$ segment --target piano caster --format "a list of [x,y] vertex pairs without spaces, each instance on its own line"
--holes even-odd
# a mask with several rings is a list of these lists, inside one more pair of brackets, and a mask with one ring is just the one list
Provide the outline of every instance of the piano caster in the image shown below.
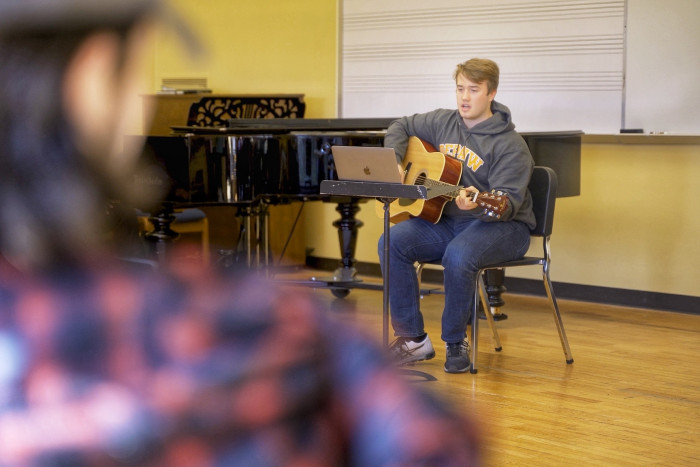
[[218,257],[216,261],[217,265],[224,269],[228,269],[233,267],[237,265],[246,265],[246,253],[237,250],[223,249],[219,249],[218,252]]
[[[354,267],[339,267],[334,272],[332,276],[317,277],[315,276],[311,277],[311,281],[326,283],[326,286],[330,288],[333,295],[339,298],[345,298],[349,293],[353,285],[362,281],[356,278],[356,271]],[[347,285],[349,287],[343,287],[343,285]]]
[[331,294],[337,298],[342,299],[348,296],[350,292],[350,290],[346,288],[331,288]]
[[332,276],[317,277],[315,276],[310,279],[314,281],[326,282],[330,285],[340,283],[350,283],[361,282],[361,280],[356,278],[356,269],[353,267],[348,267],[342,266],[335,269]]

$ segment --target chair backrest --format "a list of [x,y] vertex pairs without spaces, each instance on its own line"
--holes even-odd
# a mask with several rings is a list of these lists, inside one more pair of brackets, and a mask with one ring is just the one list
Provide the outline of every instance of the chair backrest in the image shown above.
[[535,228],[531,230],[531,234],[536,236],[547,237],[551,235],[553,226],[553,220],[557,189],[557,176],[553,169],[543,166],[535,166],[530,180],[529,188],[533,201],[533,209],[536,220],[536,224]]

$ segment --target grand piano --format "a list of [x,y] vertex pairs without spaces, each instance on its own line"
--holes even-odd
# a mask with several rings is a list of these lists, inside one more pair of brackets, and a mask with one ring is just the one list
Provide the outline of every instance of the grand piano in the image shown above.
[[[251,262],[251,249],[258,251],[262,241],[264,267],[270,267],[265,234],[266,226],[265,205],[314,200],[336,203],[340,218],[332,224],[338,229],[341,255],[340,263],[332,276],[322,281],[339,297],[344,297],[357,283],[354,256],[358,231],[362,224],[355,216],[363,199],[347,197],[331,197],[319,193],[321,180],[337,180],[330,147],[334,145],[382,146],[384,133],[392,119],[371,118],[365,119],[307,119],[303,118],[259,119],[233,118],[223,126],[173,126],[171,136],[148,136],[142,160],[148,165],[157,166],[165,178],[158,182],[167,185],[163,200],[167,210],[182,207],[215,205],[235,207],[239,216],[247,222],[256,222],[263,234],[258,239],[245,238],[249,266]],[[552,167],[559,177],[559,197],[576,196],[580,191],[580,163],[581,131],[562,132],[521,133],[530,148],[536,164]],[[493,307],[498,308],[503,303],[499,296],[504,290],[501,277],[487,278],[487,287]],[[156,224],[167,231],[168,223],[161,218]]]
[[[386,119],[234,119],[230,125],[223,127],[173,126],[173,134],[166,136],[147,136],[141,160],[141,179],[160,187],[163,203],[153,223],[163,230],[152,237],[167,241],[169,212],[179,208],[210,206],[227,206],[235,208],[238,216],[246,226],[243,230],[246,234],[258,230],[264,233],[258,238],[247,237],[242,241],[250,264],[270,266],[265,237],[266,206],[275,204],[314,200],[336,202],[342,218],[337,224],[343,243],[343,278],[351,279],[355,273],[347,274],[354,268],[354,248],[357,230],[362,225],[355,217],[360,199],[324,196],[320,194],[320,181],[337,179],[330,148],[334,145],[382,146],[384,132],[391,120]],[[263,261],[256,257],[262,247]]]

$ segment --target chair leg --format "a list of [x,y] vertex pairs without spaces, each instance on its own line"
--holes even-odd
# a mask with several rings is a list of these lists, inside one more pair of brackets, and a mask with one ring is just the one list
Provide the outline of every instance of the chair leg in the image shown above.
[[[478,312],[478,306],[479,296],[475,292],[474,296],[474,300],[472,309],[471,322],[471,329],[472,333],[471,340],[471,360],[470,373],[475,374],[477,373],[477,363],[476,363],[478,351],[478,325],[479,321]],[[479,282],[477,279],[477,288]]]
[[489,306],[488,296],[482,274],[479,274],[477,281],[478,289],[478,293],[485,311],[486,318],[493,335],[494,343],[494,347],[496,351],[501,351],[502,347],[499,336],[497,330],[494,316],[490,313]]
[[420,298],[422,299],[424,298],[422,294],[421,295],[422,279],[422,272],[424,268],[424,263],[418,263],[417,268],[416,266],[416,271],[418,283],[418,289]]
[[554,296],[552,284],[546,264],[543,270],[543,280],[547,295],[553,308],[554,317],[557,328],[564,353],[565,353],[566,363],[569,364],[573,363],[573,358],[564,328],[562,319],[555,295]]
[[502,347],[495,323],[495,321],[488,308],[488,300],[482,272],[480,272],[477,276],[472,313],[472,325],[471,348],[472,352],[471,359],[471,367],[470,371],[472,374],[477,373],[478,337],[478,326],[479,320],[478,313],[479,301],[485,307],[486,313],[487,321],[491,330],[494,341],[494,346],[496,351],[501,351]]

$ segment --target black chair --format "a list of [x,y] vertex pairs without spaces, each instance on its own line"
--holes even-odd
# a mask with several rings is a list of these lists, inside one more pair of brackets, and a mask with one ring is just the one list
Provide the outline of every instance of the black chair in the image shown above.
[[[543,281],[546,293],[553,309],[554,317],[567,364],[573,363],[573,358],[565,332],[561,316],[550,277],[550,238],[552,233],[557,186],[557,175],[550,167],[535,166],[529,186],[533,201],[533,209],[536,219],[536,225],[531,231],[532,237],[542,237],[542,256],[526,256],[520,259],[492,264],[482,267],[477,276],[476,291],[472,313],[471,332],[471,373],[477,373],[478,327],[479,319],[477,315],[480,300],[493,335],[495,350],[500,352],[502,348],[493,316],[489,311],[489,305],[483,274],[487,270],[524,266],[542,266]],[[419,279],[424,264],[419,264]],[[440,264],[437,262],[428,264]]]

